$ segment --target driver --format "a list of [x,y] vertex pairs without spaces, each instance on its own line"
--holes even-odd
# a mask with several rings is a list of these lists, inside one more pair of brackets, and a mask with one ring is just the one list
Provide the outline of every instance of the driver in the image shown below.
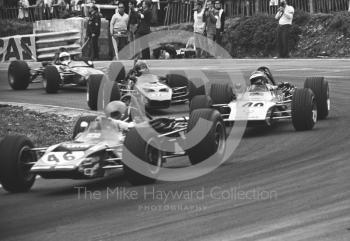
[[129,119],[128,113],[128,109],[125,103],[121,101],[113,101],[106,105],[105,110],[104,109],[107,118],[112,121],[116,128],[123,131],[126,131],[131,128],[135,126],[135,122],[127,122],[127,119]]
[[265,91],[266,89],[266,88],[270,91],[271,91],[277,88],[276,87],[270,84],[266,75],[265,72],[261,71],[256,71],[252,73],[249,79],[250,81],[251,86],[251,90],[256,91]]
[[69,53],[67,52],[61,52],[59,55],[59,64],[66,65],[68,65],[71,61],[71,57]]
[[149,69],[147,63],[144,61],[138,61],[135,65],[134,69],[136,73],[136,76],[140,76],[145,73],[149,73]]

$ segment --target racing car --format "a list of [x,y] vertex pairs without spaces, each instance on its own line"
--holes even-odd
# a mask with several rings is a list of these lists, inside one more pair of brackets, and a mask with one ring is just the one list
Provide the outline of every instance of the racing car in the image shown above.
[[[30,69],[26,61],[12,61],[9,66],[8,71],[8,82],[12,89],[17,90],[24,90],[32,83],[42,82],[42,84],[47,93],[57,93],[60,88],[67,85],[74,86],[86,86],[90,76],[93,75],[103,75],[103,71],[95,69],[93,63],[87,60],[81,61],[71,61],[68,53],[62,52],[58,58],[52,62],[42,62],[40,68]],[[125,76],[125,69],[124,72],[120,72],[120,76],[117,78],[123,79]],[[40,75],[42,80],[36,80]]]
[[202,95],[195,96],[191,102],[190,109],[202,107],[211,107],[217,109],[222,115],[225,122],[231,123],[241,121],[246,121],[248,126],[272,126],[281,120],[291,119],[295,130],[300,131],[312,129],[317,121],[324,119],[328,116],[330,109],[330,99],[328,82],[322,77],[313,77],[305,79],[304,88],[298,88],[287,82],[276,83],[269,68],[265,67],[260,67],[250,76],[249,83],[246,90],[239,91],[240,86],[232,86],[228,84],[216,83],[211,86],[210,92],[210,96]]
[[[119,99],[122,96],[128,93],[133,92],[140,95],[145,105],[146,109],[164,109],[169,108],[171,104],[180,103],[184,103],[189,100],[190,83],[184,74],[174,73],[169,74],[164,77],[150,73],[149,69],[146,63],[135,59],[133,67],[122,81],[116,81],[113,87],[110,101]],[[88,106],[93,110],[97,110],[97,102],[102,75],[91,76],[92,80],[89,82],[87,94]]]
[[[0,181],[4,189],[10,192],[25,192],[30,190],[38,174],[45,179],[88,179],[99,178],[109,174],[107,170],[123,169],[127,179],[133,185],[149,184],[156,181],[161,166],[173,157],[188,155],[192,165],[196,165],[210,157],[221,161],[223,157],[226,145],[226,136],[224,123],[219,112],[214,109],[203,108],[192,111],[189,117],[179,118],[169,118],[147,119],[135,124],[126,130],[122,131],[116,127],[108,116],[83,116],[78,119],[73,130],[73,139],[47,147],[36,148],[30,139],[24,136],[6,136],[0,144],[1,159],[0,164]],[[150,164],[145,171],[147,174],[136,171],[131,166],[127,160],[134,160],[136,156],[142,162]],[[199,138],[195,131],[200,125],[208,130],[203,139],[192,146],[188,143],[195,138]],[[133,116],[129,105],[125,122],[129,123]],[[176,136],[180,140],[178,145],[184,148],[180,151],[173,142]],[[203,123],[202,119],[210,121]],[[162,146],[167,146],[166,152]]]

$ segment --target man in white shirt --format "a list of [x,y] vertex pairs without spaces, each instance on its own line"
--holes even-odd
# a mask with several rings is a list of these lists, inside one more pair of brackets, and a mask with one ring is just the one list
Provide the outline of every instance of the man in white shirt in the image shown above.
[[125,7],[124,5],[121,1],[118,5],[118,12],[115,13],[112,17],[110,24],[110,32],[114,39],[116,40],[117,44],[117,49],[115,49],[117,59],[119,59],[118,52],[119,52],[127,45],[128,39],[128,29],[129,15],[125,13]]
[[280,6],[276,15],[275,18],[279,21],[279,25],[277,31],[277,46],[280,59],[281,58],[288,58],[289,56],[289,46],[288,48],[289,34],[290,30],[293,19],[294,12],[294,8],[291,6],[287,4],[287,0],[283,0],[280,2]]

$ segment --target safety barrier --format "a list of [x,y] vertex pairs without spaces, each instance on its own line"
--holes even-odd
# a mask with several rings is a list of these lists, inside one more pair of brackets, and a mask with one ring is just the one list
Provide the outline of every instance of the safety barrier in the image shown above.
[[54,57],[56,52],[61,48],[66,48],[68,52],[72,55],[79,55],[82,53],[81,48],[81,34],[79,30],[69,30],[71,31],[56,32],[37,34],[35,35],[36,39],[36,46],[37,60],[39,61],[51,59]]

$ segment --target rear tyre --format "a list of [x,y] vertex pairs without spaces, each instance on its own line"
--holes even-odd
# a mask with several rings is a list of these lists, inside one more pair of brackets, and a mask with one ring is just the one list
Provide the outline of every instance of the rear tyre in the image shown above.
[[85,129],[81,127],[81,123],[83,122],[87,122],[89,124],[94,121],[97,117],[98,116],[94,116],[90,115],[92,116],[83,116],[79,117],[79,118],[76,122],[73,129],[72,139],[74,139],[77,135],[85,130]]
[[[133,185],[137,185],[150,184],[155,182],[159,173],[161,166],[163,162],[163,153],[159,149],[153,137],[147,138],[142,137],[139,132],[145,133],[147,130],[147,128],[136,127],[129,130],[126,136],[124,143],[123,155],[124,167],[124,172],[128,181]],[[128,166],[128,160],[131,160],[135,158],[139,161],[143,161],[151,165],[148,169],[143,171],[148,173],[148,175],[144,175],[136,171]]]
[[316,99],[311,89],[295,89],[292,99],[291,113],[292,117],[292,122],[294,127],[296,131],[300,131],[311,130],[314,126],[317,121],[317,106]]
[[[193,165],[200,163],[209,158],[211,158],[217,163],[221,163],[222,159],[223,159],[226,146],[226,137],[225,126],[220,114],[217,110],[209,109],[196,109],[190,113],[190,117],[188,123],[187,132],[193,131],[197,132],[207,131],[207,135],[203,139],[198,142],[195,137],[196,133],[192,134],[188,139],[187,145],[191,146],[191,142],[194,143],[199,143],[191,147],[187,148],[187,153],[191,163]],[[199,122],[201,118],[210,122]],[[194,129],[197,123],[199,125]]]
[[116,71],[118,71],[117,76],[115,80],[116,82],[120,82],[124,80],[125,80],[126,75],[125,66],[124,67],[123,63],[119,62],[112,62],[111,65],[113,65],[109,68],[112,69]]
[[191,79],[191,80],[188,85],[189,87],[189,98],[190,102],[194,96],[199,95],[204,95],[206,94],[204,82],[199,78]]
[[12,89],[17,90],[26,90],[30,82],[30,70],[28,64],[24,61],[12,61],[9,66],[8,71],[8,82]]
[[233,90],[231,86],[227,84],[218,84],[216,83],[211,85],[210,94],[210,96],[213,102],[213,104],[227,104],[231,102],[234,98]]
[[30,190],[34,183],[36,175],[29,172],[33,164],[30,163],[37,161],[35,154],[29,151],[29,149],[34,147],[33,143],[25,136],[6,136],[0,144],[1,161],[0,162],[0,181],[3,187],[6,191],[15,193],[20,192],[26,192]]
[[194,110],[198,109],[207,108],[211,108],[213,104],[213,103],[212,99],[208,96],[204,95],[196,95],[198,96],[194,96],[190,103],[189,108],[190,113]]
[[93,110],[97,110],[98,106],[98,101],[99,89],[102,81],[103,75],[91,75],[88,80],[87,83],[87,103],[90,109]]
[[49,65],[45,67],[43,74],[43,86],[45,89],[47,93],[57,93],[60,87],[61,77],[56,67],[54,66]]
[[325,77],[311,77],[306,79],[304,84],[304,88],[310,88],[313,92],[315,96],[317,104],[318,115],[318,119],[320,120],[324,119],[328,116],[330,108],[330,104],[329,87],[328,82],[323,78]]
[[175,74],[170,74],[166,75],[167,82],[166,80],[167,85],[171,88],[177,87],[188,86],[189,81],[187,77],[184,75],[179,74],[181,73],[173,73]]
[[114,101],[122,99],[121,98],[121,94],[118,82],[114,82],[111,93],[110,101]]

